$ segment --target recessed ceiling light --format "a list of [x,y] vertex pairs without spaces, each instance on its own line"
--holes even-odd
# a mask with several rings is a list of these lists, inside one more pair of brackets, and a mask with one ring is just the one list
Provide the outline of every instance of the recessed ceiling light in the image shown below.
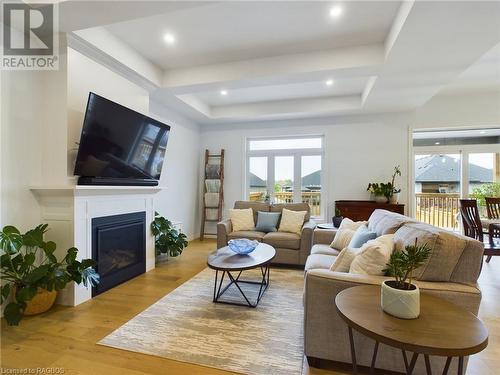
[[330,8],[330,16],[335,18],[340,16],[343,12],[343,10],[341,6],[337,5]]
[[332,79],[330,79],[325,82],[327,86],[332,86],[334,82]]
[[440,145],[440,142],[435,142],[435,145]]
[[225,96],[229,93],[225,90],[221,90],[220,93],[222,96]]
[[171,33],[166,33],[163,38],[166,43],[170,45],[171,45],[175,44],[176,40],[175,36]]

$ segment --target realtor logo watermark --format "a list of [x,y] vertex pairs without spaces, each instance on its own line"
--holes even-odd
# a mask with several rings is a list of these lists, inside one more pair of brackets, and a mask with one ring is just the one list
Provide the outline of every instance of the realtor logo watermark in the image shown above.
[[24,3],[2,2],[2,20],[3,24],[2,29],[2,43],[1,69],[12,70],[58,70],[58,47],[57,8],[54,4],[48,3]]

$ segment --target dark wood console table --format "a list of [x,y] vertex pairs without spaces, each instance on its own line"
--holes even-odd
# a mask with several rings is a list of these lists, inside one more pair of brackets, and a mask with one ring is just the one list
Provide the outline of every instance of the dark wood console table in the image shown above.
[[378,203],[374,201],[350,200],[339,200],[335,202],[335,207],[340,210],[341,216],[349,218],[355,221],[366,221],[370,216],[372,212],[376,209],[383,209],[397,213],[404,214],[404,204]]

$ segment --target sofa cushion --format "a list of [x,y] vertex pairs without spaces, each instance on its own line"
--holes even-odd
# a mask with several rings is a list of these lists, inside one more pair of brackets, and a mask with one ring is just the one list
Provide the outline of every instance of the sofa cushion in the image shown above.
[[336,272],[349,272],[351,264],[358,253],[359,249],[344,248],[338,255],[335,261],[330,268],[331,271]]
[[336,257],[336,256],[327,255],[321,254],[311,254],[307,259],[305,266],[305,271],[307,271],[313,269],[330,269],[330,268],[335,261]]
[[271,206],[267,203],[262,202],[246,201],[236,201],[234,204],[234,208],[237,209],[244,209],[251,208],[253,211],[254,220],[254,224],[258,223],[257,222],[257,216],[259,211],[269,212]]
[[257,231],[236,231],[228,234],[228,239],[233,239],[246,238],[254,240],[258,240],[261,243],[266,233]]
[[247,209],[230,209],[229,212],[233,230],[236,231],[250,231],[255,229],[255,224],[253,218],[252,211],[251,207]]
[[387,234],[367,242],[359,249],[350,266],[349,271],[351,273],[358,274],[383,276],[393,250],[394,246],[393,240],[394,236],[393,234]]
[[297,250],[300,249],[300,243],[301,239],[300,236],[294,233],[282,232],[271,232],[263,235],[263,242],[268,244],[276,248],[284,248]]
[[299,235],[301,234],[303,223],[304,225],[304,218],[307,213],[306,211],[297,211],[289,210],[284,207],[281,214],[281,218],[278,230],[280,232],[286,232],[295,233]]
[[316,244],[312,246],[311,250],[311,254],[318,254],[331,255],[335,256],[339,254],[339,251],[330,247],[329,245],[321,244]]
[[355,230],[349,229],[339,229],[336,234],[331,244],[329,245],[334,249],[341,250],[348,246],[355,233]]
[[304,218],[304,222],[309,221],[310,217],[310,208],[309,204],[305,203],[286,203],[284,204],[274,204],[270,206],[270,211],[273,212],[282,212],[283,208],[294,211],[306,211],[306,214]]
[[374,232],[370,231],[366,225],[363,225],[358,228],[355,232],[351,240],[347,246],[347,247],[354,248],[360,248],[367,242],[376,238],[377,234]]
[[368,228],[379,236],[387,234],[393,234],[402,226],[406,223],[414,222],[416,221],[406,216],[385,210],[381,209],[376,209],[369,218],[368,223]]
[[257,219],[256,230],[264,232],[276,232],[278,224],[280,217],[281,213],[271,212],[267,212],[259,211]]
[[396,251],[400,251],[408,245],[414,245],[416,238],[419,245],[426,243],[432,249],[432,253],[424,265],[415,270],[414,276],[419,280],[432,281],[449,281],[454,270],[467,244],[467,240],[461,236],[424,223],[409,223],[400,228],[395,234],[394,239]]

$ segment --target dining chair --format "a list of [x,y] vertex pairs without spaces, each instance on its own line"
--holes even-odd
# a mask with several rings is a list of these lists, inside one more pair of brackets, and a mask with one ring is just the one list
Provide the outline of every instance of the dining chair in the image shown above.
[[460,213],[461,213],[464,230],[466,236],[476,239],[482,242],[484,238],[482,224],[480,219],[479,212],[477,204],[477,200],[471,199],[460,199]]
[[500,219],[500,197],[487,197],[485,198],[486,202],[487,213],[488,219]]

